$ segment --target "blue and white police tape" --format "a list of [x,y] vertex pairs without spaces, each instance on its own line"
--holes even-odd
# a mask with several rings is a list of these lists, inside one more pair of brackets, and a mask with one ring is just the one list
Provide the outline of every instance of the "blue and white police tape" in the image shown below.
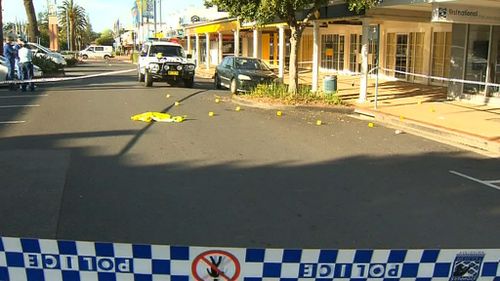
[[290,281],[295,280],[444,280],[456,281],[500,280],[500,249],[446,250],[332,250],[233,248],[216,248],[109,243],[14,238],[4,237],[0,239],[0,281],[7,281],[87,281],[131,280],[140,281],[147,280],[154,281],[169,280],[173,281],[190,280],[241,280],[245,281],[272,280]]
[[44,78],[40,78],[28,80],[10,80],[2,81],[1,80],[0,85],[9,84],[14,84],[31,83],[29,82],[37,83],[58,82],[76,80],[92,78],[113,75],[137,71],[137,69],[128,69],[126,70],[114,71],[87,75],[71,77],[60,77]]

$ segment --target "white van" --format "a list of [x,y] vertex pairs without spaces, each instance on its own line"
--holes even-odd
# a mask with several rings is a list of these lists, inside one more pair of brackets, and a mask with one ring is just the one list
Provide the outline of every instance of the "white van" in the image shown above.
[[108,59],[114,56],[112,54],[113,50],[111,46],[91,45],[85,49],[79,52],[79,54],[83,59],[94,58],[101,58]]
[[67,65],[67,63],[63,56],[60,53],[54,52],[47,48],[43,46],[36,43],[28,42],[27,44],[30,48],[35,56],[44,56],[50,59],[56,63],[61,64],[65,66]]

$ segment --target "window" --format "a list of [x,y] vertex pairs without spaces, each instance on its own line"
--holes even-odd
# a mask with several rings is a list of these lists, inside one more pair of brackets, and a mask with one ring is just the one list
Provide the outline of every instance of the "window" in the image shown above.
[[[432,60],[431,75],[434,76],[447,78],[449,77],[451,54],[451,48],[452,36],[451,32],[433,32],[432,55]],[[433,79],[432,81],[438,83],[444,84],[448,82]]]
[[265,63],[258,59],[250,59],[236,58],[235,61],[235,68],[239,69],[252,70],[269,70],[269,69]]
[[326,35],[322,35],[321,54],[321,67],[327,69],[335,70],[340,71],[344,69],[344,50],[345,36],[337,34],[328,34]]
[[160,45],[152,45],[151,48],[149,55],[151,57],[155,56],[160,53],[164,56],[173,56],[186,57],[182,48],[178,46]]
[[103,52],[104,51],[104,47],[95,47],[95,51],[98,52]]
[[352,34],[350,35],[350,39],[349,66],[349,70],[352,72],[357,73],[361,71],[361,61],[357,58],[360,58],[361,50],[361,35],[356,34]]
[[[410,34],[408,64],[408,72],[419,74],[423,74],[423,67],[424,45],[424,38],[425,32],[414,32]],[[411,76],[409,77],[412,81],[417,80],[421,80],[423,79],[415,76]]]

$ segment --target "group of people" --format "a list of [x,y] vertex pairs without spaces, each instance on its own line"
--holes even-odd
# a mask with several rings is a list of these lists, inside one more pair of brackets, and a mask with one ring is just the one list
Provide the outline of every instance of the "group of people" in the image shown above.
[[[16,43],[13,37],[8,37],[3,47],[3,53],[7,61],[8,69],[7,80],[15,81],[15,79],[27,81],[32,80],[34,75],[33,65],[32,61],[33,55],[29,47],[24,39],[18,39]],[[33,82],[27,83],[21,83],[21,89],[24,93],[27,90],[28,84],[31,91],[35,91],[35,86]],[[19,88],[18,85],[13,83],[9,85],[11,90],[16,90]],[[17,71],[17,78],[16,75],[16,69]]]

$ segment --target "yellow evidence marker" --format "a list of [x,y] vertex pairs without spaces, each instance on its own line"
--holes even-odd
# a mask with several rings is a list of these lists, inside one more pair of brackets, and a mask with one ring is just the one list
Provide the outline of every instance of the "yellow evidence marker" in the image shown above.
[[374,127],[374,123],[370,122],[369,124],[368,122],[368,127],[373,128]]
[[322,121],[321,120],[317,120],[316,123],[317,126],[321,126],[322,125]]
[[219,103],[220,101],[219,97],[218,99],[217,97],[215,100],[216,103]]
[[239,112],[241,109],[240,105],[239,107],[238,105],[235,109],[235,111]]
[[167,93],[166,98],[170,98],[170,94],[168,94]]
[[211,111],[207,114],[211,117],[213,117],[215,115],[214,112]]
[[179,106],[180,104],[181,103],[177,101],[173,104],[176,106]]
[[277,111],[276,114],[278,116],[282,116],[282,112],[281,111]]

